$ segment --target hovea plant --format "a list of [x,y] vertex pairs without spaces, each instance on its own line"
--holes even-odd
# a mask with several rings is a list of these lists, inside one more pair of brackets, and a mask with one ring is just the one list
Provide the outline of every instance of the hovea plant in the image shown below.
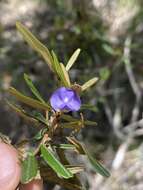
[[[90,121],[85,119],[82,113],[82,109],[93,107],[82,103],[80,98],[85,90],[93,85],[97,82],[98,78],[93,78],[84,84],[80,85],[75,83],[71,83],[69,75],[69,71],[75,62],[81,50],[77,49],[73,54],[66,65],[60,63],[54,51],[50,51],[24,26],[18,22],[16,24],[18,30],[23,36],[26,41],[32,48],[38,52],[48,65],[50,69],[57,77],[57,82],[59,86],[53,93],[49,99],[49,101],[44,100],[28,75],[24,74],[25,81],[33,94],[35,98],[28,97],[12,87],[9,88],[8,92],[12,95],[19,101],[28,106],[35,110],[35,114],[31,113],[16,105],[7,101],[8,105],[17,113],[28,121],[33,123],[39,130],[37,134],[31,139],[23,141],[17,145],[17,147],[20,153],[20,157],[22,165],[22,170],[21,183],[25,184],[36,178],[43,178],[44,181],[50,181],[63,187],[70,190],[80,190],[84,188],[77,175],[80,172],[84,171],[84,165],[71,165],[66,156],[66,152],[71,151],[75,152],[77,154],[87,156],[95,171],[96,172],[105,177],[109,177],[110,175],[108,171],[94,158],[88,152],[84,145],[75,138],[75,134],[79,132],[84,126],[95,126],[97,122]],[[78,112],[79,114],[79,118],[75,118],[68,112]],[[31,141],[34,142],[34,148],[30,146]],[[29,151],[23,147],[29,147]]]

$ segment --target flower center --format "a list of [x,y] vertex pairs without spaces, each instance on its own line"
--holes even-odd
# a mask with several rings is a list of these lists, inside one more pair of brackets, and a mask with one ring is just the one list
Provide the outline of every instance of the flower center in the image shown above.
[[64,100],[65,103],[67,103],[69,99],[67,98],[69,97],[65,97]]

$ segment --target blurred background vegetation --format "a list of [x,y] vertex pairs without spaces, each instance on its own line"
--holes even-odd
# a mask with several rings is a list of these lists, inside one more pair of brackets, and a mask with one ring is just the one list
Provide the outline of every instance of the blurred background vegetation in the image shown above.
[[[4,101],[10,95],[5,92],[11,85],[28,95],[29,92],[23,80],[23,74],[26,73],[30,75],[43,96],[48,100],[51,93],[56,87],[53,81],[54,77],[49,70],[47,66],[43,61],[23,40],[16,30],[14,22],[19,21],[26,25],[48,48],[55,50],[60,60],[65,64],[75,49],[80,48],[82,49],[80,56],[70,73],[72,80],[80,84],[95,76],[101,78],[96,87],[86,92],[83,98],[83,102],[95,106],[91,111],[84,111],[85,116],[91,120],[97,121],[98,127],[88,127],[83,129],[79,137],[85,142],[91,153],[104,163],[111,171],[112,175],[109,179],[104,179],[100,176],[93,173],[88,163],[84,160],[87,170],[87,174],[81,177],[87,187],[91,190],[143,190],[143,145],[142,141],[143,133],[143,121],[142,116],[143,106],[142,102],[143,88],[143,24],[143,4],[142,0],[68,0],[26,0],[22,1],[14,0],[1,0],[0,3],[0,131],[5,134],[11,137],[13,143],[18,142],[19,139],[30,136],[35,133],[35,129],[24,122],[21,118],[11,111]],[[57,185],[54,189],[58,189]]]

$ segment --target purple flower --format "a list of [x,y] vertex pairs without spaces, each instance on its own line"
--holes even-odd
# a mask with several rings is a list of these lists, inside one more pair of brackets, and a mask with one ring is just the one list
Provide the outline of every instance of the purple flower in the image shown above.
[[59,110],[70,111],[77,111],[79,110],[81,105],[81,101],[79,95],[73,90],[69,88],[62,87],[58,89],[52,94],[52,95],[50,99],[50,103],[53,109],[57,111]]

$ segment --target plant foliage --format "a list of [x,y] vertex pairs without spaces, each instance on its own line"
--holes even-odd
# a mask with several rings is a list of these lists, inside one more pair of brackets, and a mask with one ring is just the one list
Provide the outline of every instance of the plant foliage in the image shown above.
[[[90,154],[82,143],[77,140],[74,136],[82,128],[87,125],[88,126],[96,126],[96,122],[92,121],[86,120],[81,112],[83,108],[84,109],[90,109],[96,111],[96,107],[84,104],[82,105],[80,112],[80,118],[75,118],[66,112],[60,110],[55,112],[52,107],[43,99],[41,94],[35,86],[28,74],[24,74],[24,78],[27,85],[35,97],[36,98],[32,98],[27,96],[12,87],[9,88],[8,92],[13,96],[20,102],[30,107],[36,111],[33,113],[28,112],[19,106],[13,104],[8,101],[8,105],[17,113],[25,119],[29,121],[34,123],[39,128],[39,132],[34,136],[32,140],[36,145],[34,149],[31,154],[31,148],[29,154],[27,154],[26,159],[22,154],[22,172],[21,183],[25,184],[35,178],[41,176],[45,180],[51,181],[64,187],[70,190],[79,190],[83,189],[82,183],[80,181],[76,174],[84,170],[84,166],[78,165],[71,165],[66,157],[66,151],[71,151],[75,152],[80,155],[85,155],[93,167],[94,171],[105,177],[109,177],[110,175],[107,169],[103,166],[94,158]],[[66,66],[62,63],[60,63],[54,51],[49,51],[47,47],[40,42],[26,27],[17,21],[16,26],[18,30],[22,35],[24,39],[35,51],[39,53],[48,65],[51,70],[56,76],[58,81],[58,85],[73,89],[80,95],[86,90],[97,82],[98,78],[94,78],[89,80],[85,84],[81,85],[75,83],[71,83],[70,77],[68,72],[71,68],[75,62],[80,52],[80,49],[77,49],[73,54],[66,65]],[[69,128],[69,134],[63,132],[65,128]],[[60,137],[60,143],[57,143],[57,137]],[[42,123],[42,130],[40,127]]]

